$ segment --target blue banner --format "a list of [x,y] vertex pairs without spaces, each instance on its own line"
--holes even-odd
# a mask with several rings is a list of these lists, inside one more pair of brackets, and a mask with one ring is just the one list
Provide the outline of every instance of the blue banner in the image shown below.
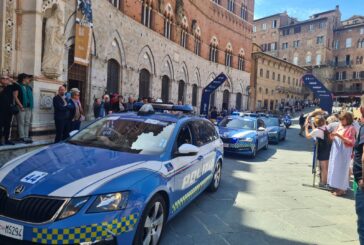
[[332,113],[333,101],[333,96],[331,92],[314,76],[311,74],[305,74],[302,79],[305,85],[314,93],[315,97],[319,99],[320,101],[320,108],[326,111],[330,114]]
[[204,88],[201,100],[200,114],[203,115],[208,115],[210,99],[210,95],[218,88],[227,80],[227,76],[223,73],[222,73],[216,77],[208,86]]

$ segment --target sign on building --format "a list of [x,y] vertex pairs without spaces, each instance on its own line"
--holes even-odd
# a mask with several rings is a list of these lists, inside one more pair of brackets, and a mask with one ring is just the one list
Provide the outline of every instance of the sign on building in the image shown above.
[[77,11],[76,15],[75,40],[75,55],[74,62],[81,65],[85,66],[89,65],[92,37],[92,32],[93,22],[92,9],[91,0],[78,0]]

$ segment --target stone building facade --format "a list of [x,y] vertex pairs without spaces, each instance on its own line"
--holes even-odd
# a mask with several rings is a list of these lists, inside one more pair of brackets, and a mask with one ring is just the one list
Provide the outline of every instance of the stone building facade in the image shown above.
[[[110,93],[117,92],[125,96],[162,98],[164,102],[170,101],[175,103],[180,100],[187,104],[192,104],[198,112],[202,90],[214,77],[223,71],[229,78],[212,97],[212,104],[221,110],[223,106],[230,108],[247,109],[250,79],[254,0],[229,1],[191,0],[102,0],[92,1],[93,9],[93,28],[90,63],[89,68],[74,63],[75,24],[76,14],[76,0],[45,0],[23,1],[3,0],[0,4],[0,36],[1,52],[0,67],[2,72],[16,76],[22,72],[34,74],[35,80],[33,85],[35,100],[33,124],[33,132],[53,129],[53,116],[52,99],[60,85],[67,83],[69,88],[78,87],[81,91],[82,101],[87,112],[91,116],[93,99],[102,97],[105,92]],[[44,56],[50,51],[44,48],[47,37],[51,32],[48,28],[51,18],[57,18],[56,29],[61,24],[64,35],[56,40],[63,43],[62,54],[56,57],[62,59],[59,76],[51,77],[44,72]]]
[[335,68],[335,72],[332,89],[336,95],[344,99],[352,97],[358,97],[362,95],[364,87],[364,64],[363,60],[364,54],[364,16],[355,16],[345,21],[343,21],[341,26],[335,30],[334,35],[333,60],[333,64]]
[[282,13],[255,20],[253,30],[253,40],[260,45],[263,51],[269,54],[297,65],[304,67],[311,72],[330,89],[338,100],[353,97],[359,97],[362,93],[362,77],[364,69],[362,61],[364,46],[362,42],[364,36],[363,23],[364,17],[360,16],[354,16],[346,21],[341,21],[341,13],[338,5],[332,10],[315,14],[307,20],[299,21],[295,18],[291,17],[286,13]]
[[301,80],[302,76],[306,73],[305,69],[301,67],[263,52],[258,45],[253,45],[252,64],[255,71],[252,75],[252,80],[251,87],[253,92],[251,97],[252,101],[251,106],[253,111],[278,111],[281,105],[285,106],[288,105],[292,106],[297,101],[303,101],[307,96]]

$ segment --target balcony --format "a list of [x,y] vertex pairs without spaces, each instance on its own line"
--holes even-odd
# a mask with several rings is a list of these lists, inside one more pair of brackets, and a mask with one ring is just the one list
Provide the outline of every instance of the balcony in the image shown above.
[[346,88],[338,87],[334,87],[332,92],[336,94],[336,95],[347,94],[361,94],[363,91],[363,87],[361,86],[357,87]]
[[338,62],[332,61],[331,60],[330,65],[334,67],[341,68],[352,67],[353,63],[353,61],[340,61]]

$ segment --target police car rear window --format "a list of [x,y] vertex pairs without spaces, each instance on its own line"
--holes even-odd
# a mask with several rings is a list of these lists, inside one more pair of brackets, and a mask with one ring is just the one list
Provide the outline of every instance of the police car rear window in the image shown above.
[[77,134],[68,141],[68,143],[86,146],[97,147],[118,151],[138,154],[151,155],[158,155],[163,153],[175,127],[175,123],[161,121],[148,119],[144,120],[119,118],[111,120],[105,118],[91,125]]

